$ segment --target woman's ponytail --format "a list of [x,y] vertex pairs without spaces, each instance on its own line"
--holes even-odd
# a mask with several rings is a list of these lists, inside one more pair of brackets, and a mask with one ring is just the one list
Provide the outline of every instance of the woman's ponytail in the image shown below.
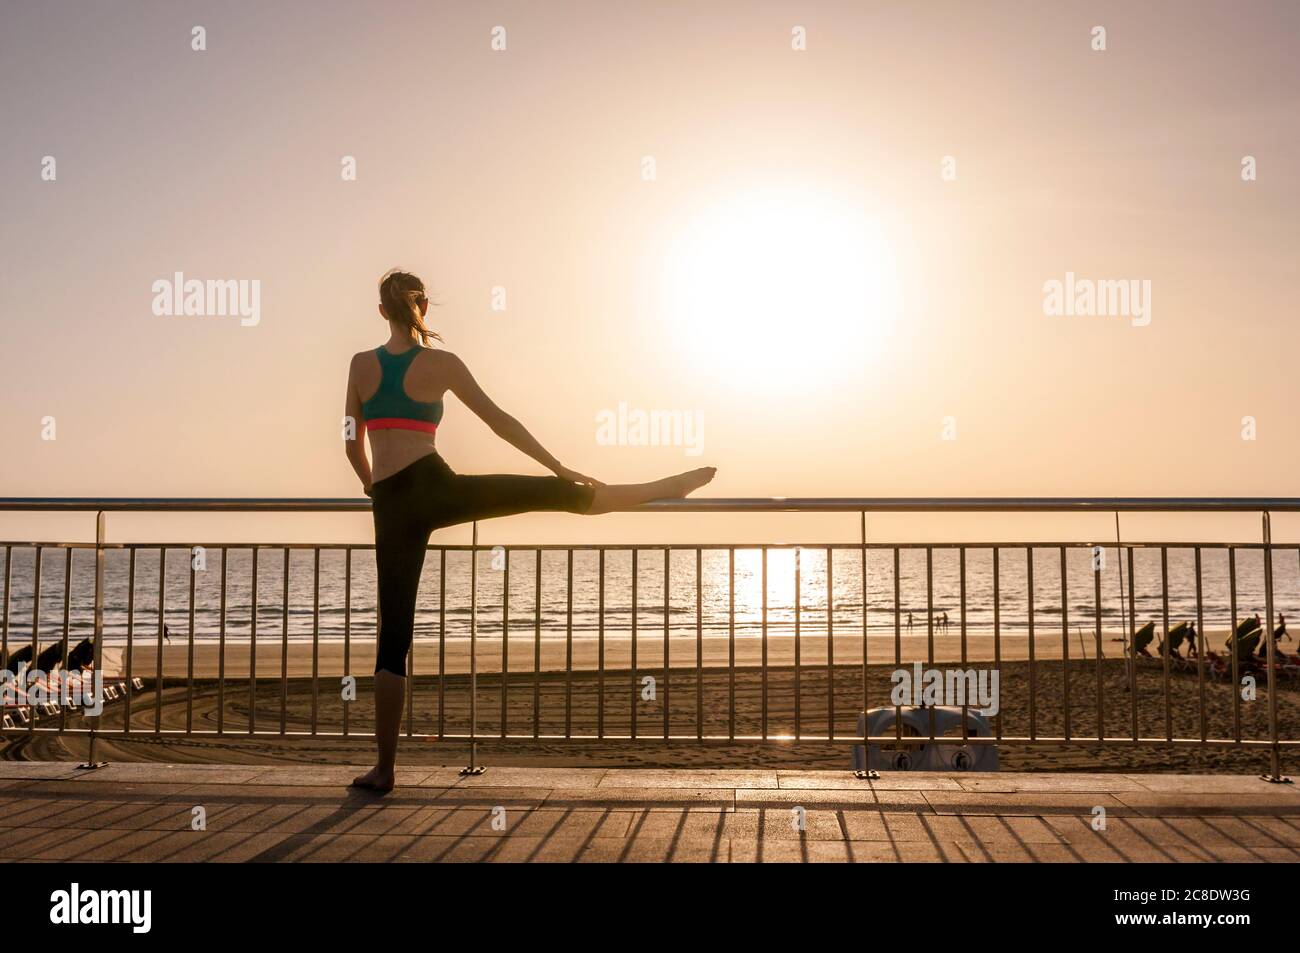
[[392,321],[407,327],[413,339],[427,347],[435,340],[441,342],[442,338],[426,326],[419,305],[428,300],[423,282],[413,274],[394,269],[384,275],[380,283],[380,303],[386,316]]

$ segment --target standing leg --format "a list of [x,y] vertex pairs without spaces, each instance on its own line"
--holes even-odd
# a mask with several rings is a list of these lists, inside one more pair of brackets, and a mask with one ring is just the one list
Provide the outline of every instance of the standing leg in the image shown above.
[[403,519],[390,524],[384,517],[387,510],[376,509],[376,561],[380,616],[374,681],[376,717],[377,762],[375,768],[355,779],[354,785],[385,792],[393,788],[396,756],[406,690],[406,665],[413,634],[415,607],[428,536],[414,521]]

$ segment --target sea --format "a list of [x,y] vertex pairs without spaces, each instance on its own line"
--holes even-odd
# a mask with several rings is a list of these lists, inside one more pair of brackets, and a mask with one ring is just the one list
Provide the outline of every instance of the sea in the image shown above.
[[[991,548],[900,548],[894,548],[776,548],[760,549],[649,548],[630,550],[450,550],[430,549],[425,562],[416,613],[416,641],[469,638],[472,620],[479,638],[539,636],[543,639],[625,638],[630,632],[686,637],[734,633],[739,639],[761,635],[765,615],[769,634],[825,634],[829,622],[837,635],[862,632],[864,610],[869,633],[893,632],[896,620],[905,638],[925,637],[930,618],[938,631],[979,633],[1027,631],[1031,615],[1037,629],[1061,631],[1063,616],[1070,631],[1094,632],[1099,614],[1105,631],[1122,630],[1131,592],[1138,626],[1153,620],[1161,630],[1167,600],[1170,624],[1197,619],[1196,552],[1185,547],[1159,548],[1135,548],[1130,579],[1127,549],[1121,564],[1114,549],[1066,548],[1063,590],[1061,548],[1046,546],[1033,549],[1031,611],[1029,557],[1025,548],[999,548],[996,596]],[[136,549],[133,582],[128,549],[109,549],[105,555],[104,606],[105,645],[124,643],[130,626],[136,639],[155,640],[164,624],[171,639],[218,640],[248,640],[256,620],[257,637],[308,641],[374,638],[377,612],[373,549],[258,549],[255,588],[252,549],[194,551],[168,547],[161,580],[162,552],[157,547]],[[42,646],[67,634],[74,642],[94,632],[94,550],[44,547],[41,556],[39,611],[35,607],[36,550],[28,545],[1,550],[3,637],[10,647],[31,642],[34,620]],[[1200,552],[1200,614],[1207,630],[1227,630],[1232,623],[1228,549],[1207,547]],[[1237,618],[1265,613],[1263,553],[1258,547],[1234,550]],[[1300,608],[1300,549],[1274,549],[1274,610],[1292,618]],[[471,606],[471,554],[477,561],[477,605]]]

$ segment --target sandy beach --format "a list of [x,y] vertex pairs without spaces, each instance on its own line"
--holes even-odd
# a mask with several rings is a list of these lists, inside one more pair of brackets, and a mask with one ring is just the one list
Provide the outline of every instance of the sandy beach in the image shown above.
[[[965,659],[971,666],[987,666],[997,658],[1005,662],[1029,659],[1030,642],[1026,634],[967,634],[964,653],[959,632],[933,636],[933,656],[924,630],[902,636],[897,647],[893,634],[872,633],[867,639],[868,664],[930,662],[948,665]],[[354,638],[349,646],[339,641],[322,641],[315,647],[308,641],[290,640],[287,650],[279,637],[263,635],[257,643],[256,673],[259,678],[310,678],[314,667],[320,676],[367,675],[373,671],[374,636]],[[532,636],[511,636],[506,651],[509,672],[564,672],[568,658],[574,671],[597,671],[601,666],[601,644],[594,638],[575,638],[570,648],[562,638],[534,641]],[[1035,661],[1096,659],[1096,631],[1072,632],[1064,640],[1060,631],[1039,630],[1033,644]],[[210,640],[194,644],[192,675],[197,678],[218,678],[222,664],[222,649]],[[188,677],[191,673],[189,647],[177,636],[162,648],[163,676]],[[134,641],[129,674],[147,676],[157,674],[158,648],[156,640],[142,638]],[[448,639],[442,652],[441,671],[449,675],[470,672],[469,640]],[[727,635],[705,634],[700,642],[701,665],[708,668],[728,665],[731,648]],[[826,666],[827,642],[824,631],[803,633],[797,648],[803,666]],[[480,636],[475,652],[479,674],[499,672],[502,667],[502,639]],[[861,664],[863,657],[862,633],[836,632],[834,640],[835,664]],[[229,641],[223,650],[226,677],[247,678],[251,653],[246,641]],[[697,661],[697,638],[675,634],[667,650],[671,668],[694,668]],[[661,634],[637,638],[637,669],[663,668],[664,642]],[[438,675],[440,654],[438,642],[416,641],[412,654],[415,675]],[[605,641],[603,659],[605,669],[632,668],[630,638],[610,638]],[[760,667],[764,656],[762,638],[735,638],[735,662],[738,667]],[[793,664],[796,646],[793,635],[770,635],[767,642],[768,665]],[[1101,659],[1125,658],[1120,631],[1102,632]],[[105,648],[104,670],[111,675],[127,675],[124,647]],[[1204,639],[1209,650],[1222,652],[1227,630],[1210,630]],[[1147,648],[1155,655],[1157,641]]]
[[[667,679],[662,668],[662,638],[641,641],[635,674],[628,665],[629,643],[607,644],[602,678],[596,642],[574,642],[572,675],[564,672],[565,644],[543,643],[540,669],[534,672],[533,640],[511,640],[503,707],[500,642],[479,643],[476,720],[480,735],[501,734],[503,710],[508,734],[551,735],[559,739],[483,741],[479,757],[490,764],[537,765],[749,766],[786,765],[849,767],[848,747],[790,740],[761,744],[728,742],[728,735],[762,735],[777,736],[826,734],[828,719],[825,637],[803,639],[798,675],[792,663],[793,640],[771,638],[766,685],[760,668],[761,644],[737,641],[735,676],[727,666],[727,639],[705,639],[698,679],[694,638],[673,640]],[[343,645],[321,645],[318,654],[319,690],[311,692],[311,644],[290,644],[286,677],[282,677],[282,645],[259,644],[256,691],[249,691],[247,646],[227,646],[224,687],[216,677],[219,662],[215,646],[195,646],[193,703],[187,704],[187,646],[164,647],[165,687],[160,700],[153,690],[156,647],[137,646],[131,669],[144,683],[131,700],[131,726],[138,731],[224,728],[224,737],[183,741],[164,738],[101,739],[96,755],[108,759],[245,763],[292,761],[335,763],[364,761],[371,749],[369,738],[247,737],[250,711],[259,732],[336,733],[346,730],[364,734],[372,727],[372,643],[351,645],[350,668],[357,673],[357,700],[342,701]],[[1268,703],[1263,684],[1256,699],[1235,705],[1231,685],[1173,667],[1167,693],[1160,659],[1141,659],[1133,696],[1121,645],[1106,634],[1100,664],[1095,658],[1095,639],[1071,640],[1069,662],[1062,663],[1060,633],[1037,638],[1032,676],[1025,637],[1001,638],[1000,713],[992,722],[1007,736],[1065,737],[1087,739],[1098,735],[1098,688],[1104,734],[1130,737],[1136,722],[1139,737],[1235,738],[1256,739],[1268,738]],[[1242,748],[1169,745],[1087,745],[1036,747],[1002,744],[1000,754],[1003,770],[1119,770],[1254,773],[1268,769],[1267,753]],[[408,729],[417,734],[465,734],[470,728],[468,645],[448,643],[444,678],[438,679],[436,646],[418,648]],[[833,712],[835,735],[852,736],[864,704],[860,637],[835,637]],[[871,639],[865,703],[871,707],[889,704],[894,639]],[[403,760],[420,764],[458,764],[466,758],[464,743],[410,739],[403,744]],[[84,738],[17,739],[7,757],[78,757],[85,754]],[[1279,689],[1278,720],[1282,738],[1300,733],[1300,691],[1290,683]],[[991,668],[992,637],[971,636],[966,647],[969,668]],[[935,639],[936,664],[960,660],[960,637],[940,636]],[[924,636],[903,638],[903,664],[926,659],[929,644]],[[723,741],[648,741],[647,736],[663,735],[666,705],[670,735],[722,736]],[[121,700],[108,706],[102,725],[119,731],[127,708]],[[562,736],[629,736],[635,710],[637,741],[564,740]],[[645,698],[647,678],[654,678],[654,698]],[[891,660],[877,665],[877,651]]]

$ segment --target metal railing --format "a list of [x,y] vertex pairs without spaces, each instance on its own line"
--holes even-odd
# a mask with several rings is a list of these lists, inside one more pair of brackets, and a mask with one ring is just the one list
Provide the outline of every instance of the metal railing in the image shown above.
[[[845,723],[876,706],[898,710],[879,678],[902,670],[907,655],[934,671],[937,647],[964,668],[974,660],[1022,675],[1027,703],[991,717],[992,733],[978,736],[965,698],[953,744],[1191,746],[1268,750],[1273,778],[1281,779],[1280,752],[1300,745],[1279,732],[1278,701],[1284,679],[1300,678],[1300,659],[1283,657],[1270,634],[1275,617],[1274,560],[1300,548],[1272,544],[1270,513],[1300,511],[1300,498],[787,499],[663,500],[635,508],[636,512],[833,512],[858,514],[859,542],[818,544],[550,545],[480,547],[475,523],[470,545],[429,545],[425,565],[438,565],[436,640],[417,638],[410,655],[405,738],[469,744],[472,766],[480,742],[690,742],[720,745],[798,741],[861,746],[865,732]],[[32,552],[29,671],[43,654],[60,666],[47,687],[67,682],[72,634],[74,551],[94,552],[91,671],[107,679],[116,706],[90,716],[73,704],[24,705],[22,694],[6,708],[3,736],[87,735],[93,764],[96,736],[159,738],[257,737],[364,738],[350,714],[358,699],[354,669],[374,646],[379,607],[363,634],[354,624],[354,554],[372,554],[373,545],[112,543],[107,537],[106,513],[365,512],[368,499],[240,499],[0,498],[0,511],[96,513],[95,543],[3,541],[4,572],[0,602],[0,651],[10,669],[28,641],[10,651],[15,553]],[[867,540],[868,513],[1115,513],[1115,539],[1050,543],[880,543]],[[189,560],[184,673],[169,654],[168,549],[220,553],[216,639],[198,640],[208,668],[196,667],[196,579],[201,569]],[[1168,543],[1123,541],[1118,514],[1127,513],[1259,513],[1259,543]],[[322,702],[322,553],[342,558],[340,702],[335,716]],[[271,552],[282,557],[278,678],[259,677],[259,571]],[[1239,648],[1239,554],[1259,552],[1262,564],[1257,595],[1267,620],[1258,657]],[[1153,658],[1139,639],[1135,552],[1159,553],[1161,641]],[[1228,651],[1221,657],[1206,645],[1203,556],[1208,552],[1226,556],[1227,615]],[[1170,643],[1170,552],[1191,553],[1195,590],[1188,651]],[[244,551],[250,555],[246,672],[230,672],[233,650],[245,643],[228,629],[231,560]],[[1076,623],[1080,654],[1071,657],[1070,552],[1091,557],[1091,646]],[[41,650],[43,556],[63,551],[62,619],[55,645]],[[479,560],[489,550],[501,574],[499,635],[481,647]],[[311,555],[310,637],[290,639],[292,552]],[[575,554],[594,554],[594,635],[575,639]],[[137,638],[137,585],[153,552],[157,560],[156,640]],[[121,635],[106,632],[106,558],[123,552],[126,578]],[[554,611],[555,636],[543,638],[545,553],[564,557],[564,609]],[[991,620],[968,613],[969,559],[988,554]],[[1006,559],[1024,559],[1024,627],[1006,624]],[[788,620],[775,623],[769,601],[774,551],[793,575]],[[627,563],[630,592],[621,631],[609,632],[608,580]],[[905,736],[901,717],[868,744],[903,747],[944,741],[931,716],[929,733]],[[1059,607],[1035,607],[1035,566],[1058,563]],[[924,559],[925,604],[902,600],[903,556]],[[533,582],[529,621],[511,618],[511,566]],[[1221,679],[1231,691],[1230,730],[1212,733],[1210,693]],[[468,606],[448,605],[448,564],[468,559]],[[737,555],[749,561],[751,617],[737,621]],[[846,553],[859,585],[857,603],[836,588],[836,554]],[[1243,684],[1256,691],[1263,676],[1267,716],[1243,719]],[[936,604],[936,554],[956,557],[955,579]],[[531,627],[530,665],[511,669],[511,643]],[[826,587],[805,612],[804,564]],[[1121,652],[1107,654],[1104,626],[1107,615],[1118,618]],[[1039,635],[1044,610],[1060,624],[1059,639]],[[484,728],[479,696],[487,685],[495,724]],[[1175,691],[1196,700],[1194,718],[1173,705]],[[694,591],[694,626],[680,601],[678,589]],[[1102,591],[1117,583],[1120,611],[1107,608]],[[152,672],[135,671],[136,654],[151,654]],[[647,598],[641,580],[658,572],[658,590]],[[257,720],[278,699],[278,725]],[[1159,694],[1154,731],[1144,700]],[[706,638],[704,592],[711,586],[711,620]],[[924,638],[913,631],[913,610],[923,611]],[[1043,686],[1059,682],[1060,692],[1042,705]],[[694,554],[694,573],[680,571],[682,553]],[[958,636],[950,634],[946,603],[957,613]],[[466,611],[469,626],[457,637],[455,615]],[[152,718],[140,718],[140,696],[152,703]],[[645,615],[652,612],[659,632],[646,636]],[[1113,579],[1106,581],[1108,550],[1116,554]],[[436,673],[423,653],[436,641]],[[121,661],[105,666],[106,642]],[[614,648],[627,658],[625,668],[610,660]],[[872,606],[873,585],[886,595]],[[244,708],[239,727],[227,723]],[[816,707],[803,704],[811,687]]]

